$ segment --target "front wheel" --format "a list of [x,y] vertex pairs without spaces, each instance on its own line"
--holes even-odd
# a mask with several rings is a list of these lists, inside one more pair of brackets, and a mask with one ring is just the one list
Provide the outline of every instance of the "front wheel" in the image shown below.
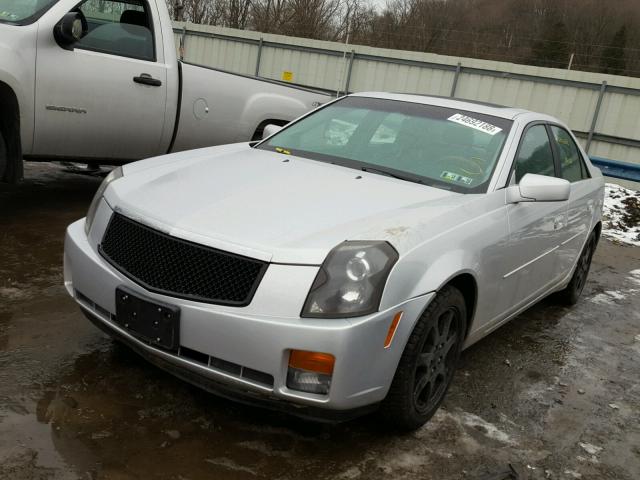
[[466,305],[463,296],[459,290],[452,286],[445,286],[436,296],[419,319],[408,341],[398,366],[388,394],[381,407],[381,413],[393,428],[410,431],[419,428],[433,416],[441,404],[450,385],[459,359],[466,331]]
[[586,283],[592,259],[597,243],[597,237],[595,232],[592,232],[585,244],[578,260],[572,277],[566,288],[557,293],[557,297],[560,302],[568,305],[572,305],[576,304],[581,294]]

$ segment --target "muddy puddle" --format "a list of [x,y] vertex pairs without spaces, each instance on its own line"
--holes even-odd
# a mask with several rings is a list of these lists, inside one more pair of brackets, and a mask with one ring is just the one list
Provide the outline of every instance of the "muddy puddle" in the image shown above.
[[12,479],[354,479],[386,478],[400,479],[478,479],[516,464],[531,479],[640,479],[640,249],[602,241],[582,301],[572,310],[544,301],[466,351],[446,403],[430,423],[414,434],[399,436],[385,431],[374,416],[335,426],[308,423],[292,417],[219,399],[169,376],[102,335],[84,319],[62,287],[62,250],[65,225],[83,215],[100,179],[63,173],[58,166],[29,164],[26,183],[18,187],[0,187],[0,478]]

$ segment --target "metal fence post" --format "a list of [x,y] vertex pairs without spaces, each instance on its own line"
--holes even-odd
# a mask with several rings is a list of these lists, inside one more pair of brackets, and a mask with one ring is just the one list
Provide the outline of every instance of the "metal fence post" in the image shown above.
[[349,93],[349,88],[351,79],[352,69],[354,61],[355,54],[355,50],[351,50],[350,58],[344,87],[344,95],[348,95]]
[[597,122],[603,99],[606,90],[607,82],[603,81],[601,85],[597,102],[588,136],[585,148],[585,150],[588,154],[590,147],[591,143],[594,135]]
[[461,62],[458,62],[456,68],[455,72],[452,86],[451,90],[450,97],[455,97],[455,94],[457,86],[458,80],[461,70]]
[[256,63],[255,72],[255,77],[258,77],[260,68],[261,58],[263,43],[263,38],[261,37],[259,41],[258,48]]
[[180,54],[180,60],[184,60],[185,48],[187,31],[185,26],[183,26],[182,35],[181,35],[179,52]]

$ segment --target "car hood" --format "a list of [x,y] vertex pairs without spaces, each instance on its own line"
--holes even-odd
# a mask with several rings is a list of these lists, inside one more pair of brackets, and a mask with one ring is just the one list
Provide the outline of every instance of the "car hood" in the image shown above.
[[217,248],[276,263],[321,264],[330,250],[345,240],[388,240],[400,253],[411,247],[410,235],[417,227],[444,215],[473,197],[335,165],[251,148],[244,144],[185,152],[125,166],[125,176],[110,185],[105,195],[107,202],[117,211],[168,234]]

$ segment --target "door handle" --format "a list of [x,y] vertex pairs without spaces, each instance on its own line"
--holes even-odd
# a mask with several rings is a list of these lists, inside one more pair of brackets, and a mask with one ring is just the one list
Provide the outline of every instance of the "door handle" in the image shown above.
[[136,83],[147,85],[151,86],[158,87],[162,85],[162,82],[159,80],[154,78],[150,75],[145,73],[143,73],[139,76],[133,77],[133,81]]

